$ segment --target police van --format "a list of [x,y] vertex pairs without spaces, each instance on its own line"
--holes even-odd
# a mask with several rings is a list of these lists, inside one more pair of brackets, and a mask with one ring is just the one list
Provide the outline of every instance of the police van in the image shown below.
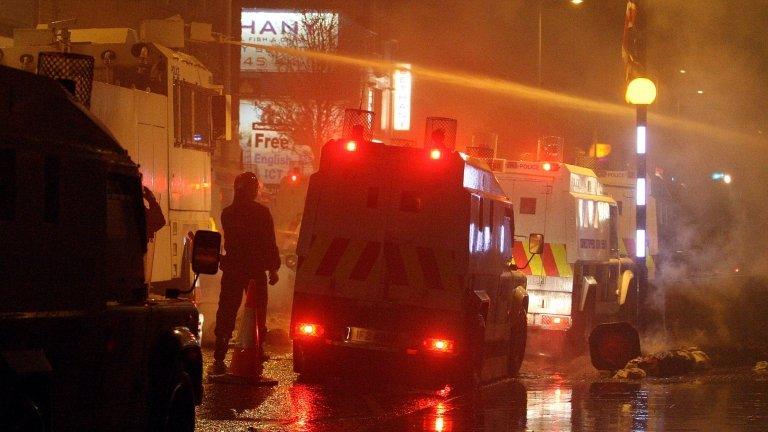
[[322,150],[319,170],[311,176],[297,248],[298,262],[291,318],[295,372],[312,379],[348,370],[334,366],[374,362],[383,358],[390,369],[429,371],[435,379],[454,378],[479,382],[516,374],[521,366],[526,344],[526,317],[528,302],[525,276],[510,263],[515,225],[513,208],[489,168],[482,161],[448,149],[398,147],[370,141],[341,139],[327,142]]
[[549,336],[569,333],[571,341],[581,344],[597,323],[610,321],[626,316],[635,284],[632,260],[620,252],[619,239],[619,210],[614,199],[603,193],[603,187],[595,173],[589,168],[558,162],[493,159],[496,177],[505,193],[516,206],[517,229],[521,233],[543,233],[547,241],[540,256],[533,257],[525,251],[523,243],[518,242],[512,250],[516,260],[530,259],[530,265],[523,270],[528,280],[528,289],[531,301],[528,311],[528,322],[530,327],[538,330],[553,331]]

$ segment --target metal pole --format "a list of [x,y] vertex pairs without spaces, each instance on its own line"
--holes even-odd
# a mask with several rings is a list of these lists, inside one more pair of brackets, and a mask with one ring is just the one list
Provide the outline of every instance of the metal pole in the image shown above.
[[645,322],[645,305],[648,292],[646,253],[646,203],[647,199],[646,168],[647,105],[636,105],[637,114],[636,118],[637,132],[637,144],[636,154],[637,158],[636,191],[636,254],[636,268],[638,275],[638,294],[637,298],[638,322],[642,328]]

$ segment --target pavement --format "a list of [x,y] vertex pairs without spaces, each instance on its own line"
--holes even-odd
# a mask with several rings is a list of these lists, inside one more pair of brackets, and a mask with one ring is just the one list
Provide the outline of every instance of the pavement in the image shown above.
[[[278,381],[277,386],[269,388],[206,382],[204,402],[197,410],[197,429],[201,431],[498,431],[726,431],[768,431],[768,375],[754,372],[748,367],[715,369],[702,373],[670,378],[649,378],[641,380],[617,380],[593,370],[586,355],[566,360],[536,354],[528,357],[518,378],[486,385],[477,392],[459,393],[450,388],[422,389],[409,387],[390,376],[384,377],[376,371],[318,384],[302,383],[292,371],[292,357],[285,333],[275,332],[267,349],[272,357],[264,364],[264,376]],[[212,361],[210,350],[204,350],[206,366]]]

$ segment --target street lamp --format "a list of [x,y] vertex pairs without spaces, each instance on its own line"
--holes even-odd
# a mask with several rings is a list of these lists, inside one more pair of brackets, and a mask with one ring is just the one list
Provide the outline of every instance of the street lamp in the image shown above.
[[636,106],[636,206],[636,236],[635,240],[638,281],[638,308],[645,304],[645,299],[647,295],[646,233],[646,201],[647,196],[646,177],[646,154],[647,120],[647,107],[655,101],[657,94],[656,86],[650,79],[639,77],[634,79],[628,84],[625,96],[627,102]]

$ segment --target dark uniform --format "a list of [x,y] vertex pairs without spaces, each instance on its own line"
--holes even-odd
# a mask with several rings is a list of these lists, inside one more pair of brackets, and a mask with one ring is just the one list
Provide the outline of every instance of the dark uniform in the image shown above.
[[257,309],[260,335],[266,334],[267,280],[266,272],[276,272],[280,266],[279,252],[276,243],[273,219],[268,209],[251,198],[245,198],[236,194],[233,203],[222,211],[221,221],[223,230],[225,255],[222,259],[222,270],[221,289],[215,327],[216,343],[214,358],[218,361],[223,361],[234,326],[237,313],[243,294],[252,279],[257,287]]

